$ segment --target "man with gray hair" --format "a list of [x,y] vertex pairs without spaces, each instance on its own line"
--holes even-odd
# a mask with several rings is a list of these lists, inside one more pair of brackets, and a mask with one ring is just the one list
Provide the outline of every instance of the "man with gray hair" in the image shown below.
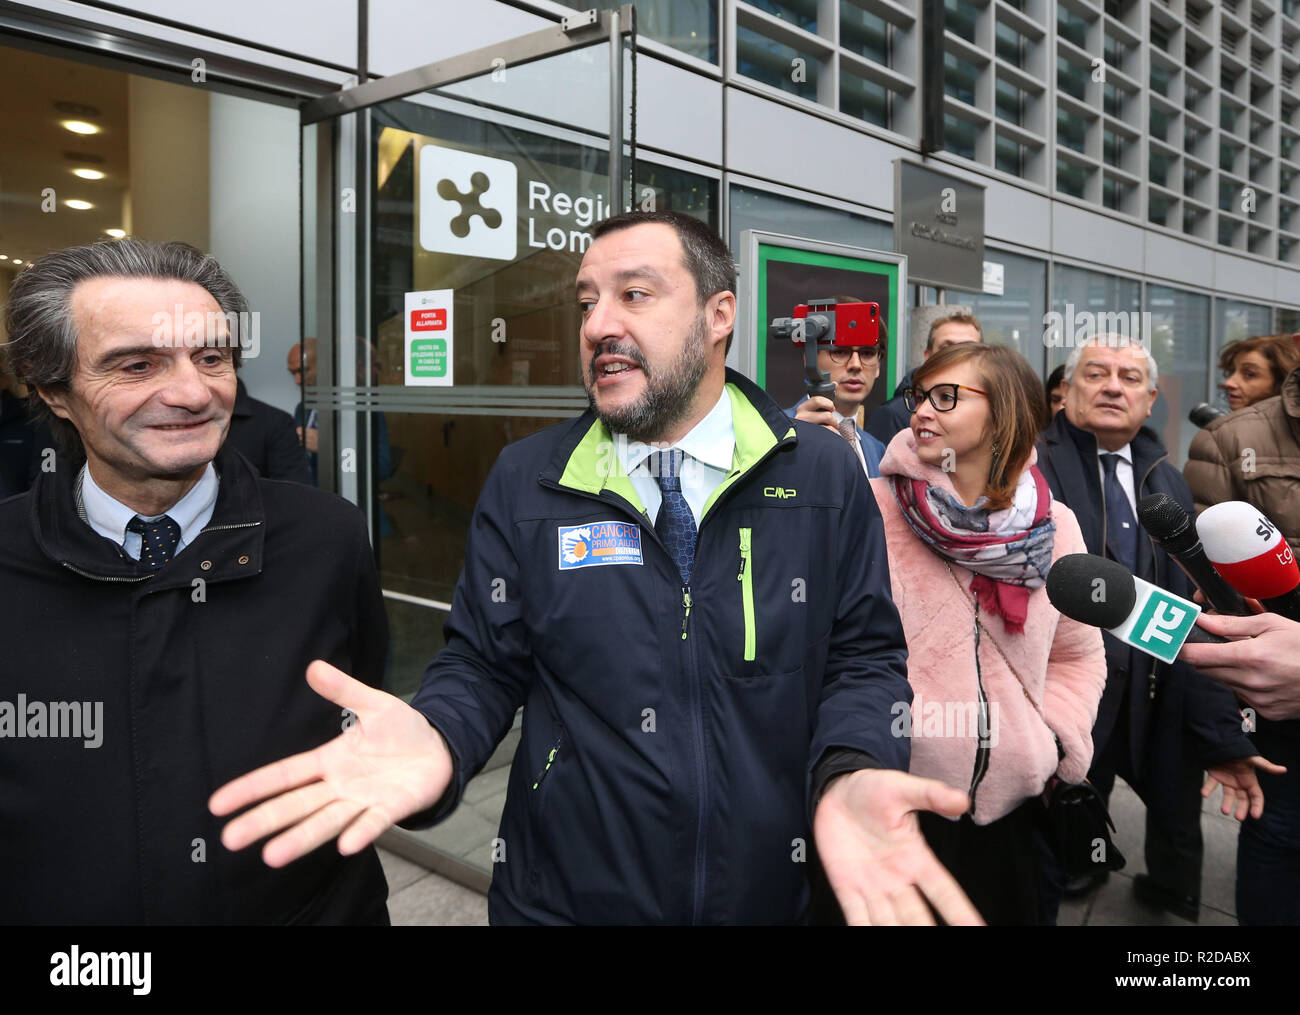
[[[7,663],[0,671],[0,868],[20,872],[0,895],[0,923],[117,924],[387,923],[385,878],[373,849],[346,858],[326,847],[285,871],[221,849],[217,824],[203,804],[214,788],[249,767],[326,742],[352,719],[307,689],[301,675],[314,658],[330,659],[378,687],[386,649],[386,619],[363,517],[343,500],[304,485],[260,479],[246,458],[223,445],[232,415],[247,306],[236,285],[215,259],[183,243],[153,244],[128,239],[52,252],[31,263],[14,280],[7,309],[8,357],[63,446],[54,471],[42,473],[28,493],[0,502],[0,639]],[[95,716],[94,731],[46,719]]]
[[[1250,799],[1252,808],[1263,805],[1255,767],[1275,768],[1257,754],[1242,729],[1242,719],[1233,695],[1184,663],[1163,666],[1104,631],[1108,675],[1093,732],[1094,758],[1089,780],[1107,796],[1118,772],[1147,805],[1145,850],[1148,874],[1136,876],[1133,888],[1140,901],[1194,921],[1198,920],[1202,850],[1200,824],[1202,771],[1208,769],[1207,795],[1215,782]],[[1117,561],[1134,574],[1190,600],[1194,591],[1187,576],[1140,528],[1136,517],[1139,498],[1152,493],[1166,493],[1192,514],[1190,490],[1154,432],[1143,426],[1157,397],[1158,368],[1148,349],[1122,335],[1106,334],[1072,350],[1065,367],[1065,405],[1039,437],[1037,462],[1054,496],[1078,516],[1088,551]],[[1104,878],[1104,872],[1084,883],[1066,886],[1067,894],[1082,894]]]

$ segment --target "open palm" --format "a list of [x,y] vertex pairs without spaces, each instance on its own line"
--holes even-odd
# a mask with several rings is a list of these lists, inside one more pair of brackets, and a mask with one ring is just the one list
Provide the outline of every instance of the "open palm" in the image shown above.
[[916,810],[929,810],[955,817],[965,812],[970,803],[964,794],[940,782],[895,771],[866,769],[834,779],[820,800],[814,818],[815,843],[828,879],[849,925],[934,925],[934,920],[926,900],[949,925],[981,925],[983,921],[952,875],[942,866],[927,845],[919,827]]
[[224,846],[237,851],[273,833],[282,832],[264,846],[263,858],[269,866],[282,867],[337,836],[339,852],[348,855],[359,852],[395,823],[434,804],[446,790],[453,772],[453,761],[442,737],[421,714],[397,698],[363,684],[319,659],[307,668],[307,681],[318,694],[356,714],[356,722],[328,744],[257,769],[219,788],[208,803],[212,813],[220,817],[259,801],[265,801],[229,823],[221,835]]

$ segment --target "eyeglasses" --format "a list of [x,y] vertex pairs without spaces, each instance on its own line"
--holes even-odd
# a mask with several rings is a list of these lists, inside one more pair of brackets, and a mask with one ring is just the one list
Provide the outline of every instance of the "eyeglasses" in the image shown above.
[[878,346],[840,346],[832,345],[826,349],[833,363],[838,365],[847,363],[856,351],[863,363],[877,358],[879,354]]
[[908,389],[903,392],[904,403],[909,412],[915,412],[919,404],[927,398],[936,411],[945,412],[952,410],[958,403],[958,390],[964,390],[987,396],[987,392],[957,383],[940,383],[927,390],[916,388]]

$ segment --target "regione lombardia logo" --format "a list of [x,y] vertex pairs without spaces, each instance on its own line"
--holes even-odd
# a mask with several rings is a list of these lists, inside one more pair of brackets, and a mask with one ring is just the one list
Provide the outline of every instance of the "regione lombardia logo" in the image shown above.
[[512,260],[516,257],[517,235],[517,166],[509,161],[433,145],[421,147],[419,164],[420,192],[419,243],[425,250],[495,259]]

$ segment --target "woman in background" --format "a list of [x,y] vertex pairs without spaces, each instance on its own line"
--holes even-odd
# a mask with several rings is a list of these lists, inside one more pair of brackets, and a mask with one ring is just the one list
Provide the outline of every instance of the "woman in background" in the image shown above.
[[904,400],[912,413],[910,427],[894,436],[881,463],[881,478],[870,481],[884,519],[892,589],[907,635],[909,680],[915,694],[910,715],[911,773],[943,781],[970,794],[971,810],[956,822],[925,812],[918,816],[927,841],[989,924],[1054,924],[1060,889],[1057,863],[1045,832],[1043,795],[1057,780],[1083,781],[1092,759],[1091,731],[1107,673],[1100,631],[1064,617],[1048,602],[1043,582],[1052,562],[1063,555],[1087,550],[1071,510],[1052,500],[1046,481],[1034,466],[1036,436],[1046,415],[1044,384],[1021,355],[1009,348],[967,342],[947,349],[922,363]]
[[1300,353],[1290,334],[1284,335],[1259,336],[1237,341],[1225,346],[1220,355],[1219,367],[1225,379],[1220,388],[1225,392],[1230,410],[1235,411],[1280,393],[1284,379],[1300,362]]

